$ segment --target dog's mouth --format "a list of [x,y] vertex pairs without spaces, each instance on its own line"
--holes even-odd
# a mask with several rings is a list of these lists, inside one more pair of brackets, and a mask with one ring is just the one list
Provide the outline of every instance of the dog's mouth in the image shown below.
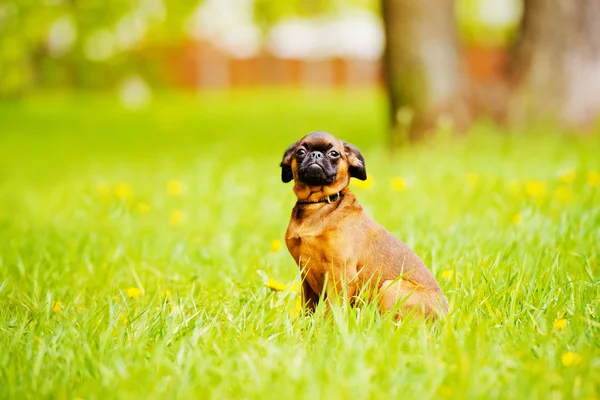
[[298,170],[298,177],[300,181],[308,185],[313,186],[322,186],[328,184],[333,183],[335,176],[328,175],[325,171],[323,167],[317,163],[313,163]]

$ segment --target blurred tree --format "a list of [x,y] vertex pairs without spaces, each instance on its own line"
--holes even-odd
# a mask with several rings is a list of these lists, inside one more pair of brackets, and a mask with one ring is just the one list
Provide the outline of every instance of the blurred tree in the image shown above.
[[460,129],[468,124],[469,118],[465,95],[466,78],[459,49],[457,30],[454,15],[454,0],[382,0],[382,13],[384,21],[387,41],[384,59],[384,68],[389,101],[392,145],[397,146],[405,140],[412,140],[423,137],[429,131],[441,123],[445,125],[451,124]]
[[520,33],[515,45],[510,72],[510,82],[514,90],[509,115],[517,122],[553,119],[574,128],[590,127],[600,114],[600,0],[590,0],[567,1],[561,0],[525,0]]

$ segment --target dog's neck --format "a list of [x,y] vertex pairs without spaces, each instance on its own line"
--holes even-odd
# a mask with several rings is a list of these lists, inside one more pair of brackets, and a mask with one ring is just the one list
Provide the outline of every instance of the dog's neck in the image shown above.
[[331,184],[322,186],[310,186],[296,179],[294,186],[294,192],[300,205],[302,201],[308,204],[325,202],[328,203],[327,198],[331,199],[337,197],[337,195],[343,196],[347,189],[348,188],[349,180],[340,179]]
[[344,199],[348,197],[352,199],[354,197],[351,191],[348,187],[343,187],[340,191],[335,193],[326,195],[326,192],[318,191],[320,192],[314,192],[309,196],[302,198],[298,195],[297,201],[295,207],[305,209],[316,210],[324,208],[330,208],[327,206],[338,204],[345,200]]
[[349,206],[359,206],[353,194],[349,188],[345,188],[341,191],[337,192],[337,196],[329,196],[330,202],[325,199],[325,201],[319,202],[319,198],[308,201],[298,199],[294,207],[292,214],[292,218],[295,224],[301,224],[305,221],[311,218],[322,218],[336,211]]
[[307,201],[299,200],[298,199],[297,204],[302,205],[314,204],[323,203],[333,203],[341,199],[342,196],[342,192],[338,192],[335,194],[326,196],[323,198],[316,200],[312,201],[306,200]]

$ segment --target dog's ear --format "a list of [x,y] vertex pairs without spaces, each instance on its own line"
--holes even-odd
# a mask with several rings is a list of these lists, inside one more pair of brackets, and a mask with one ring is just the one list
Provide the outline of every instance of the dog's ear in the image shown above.
[[343,142],[345,152],[349,165],[349,172],[350,176],[358,179],[363,181],[367,179],[366,169],[364,159],[361,153],[356,146],[346,142]]
[[293,178],[293,174],[291,166],[292,157],[293,157],[295,149],[298,143],[298,142],[293,143],[295,144],[290,145],[284,153],[282,161],[280,164],[281,170],[281,178],[284,183],[290,182]]

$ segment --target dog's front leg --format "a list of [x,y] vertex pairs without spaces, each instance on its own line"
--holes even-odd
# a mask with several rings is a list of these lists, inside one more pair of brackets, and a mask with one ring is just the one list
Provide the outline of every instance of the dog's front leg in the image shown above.
[[351,304],[356,293],[356,284],[355,280],[356,270],[348,270],[346,269],[341,272],[333,273],[326,273],[324,288],[328,305],[335,304]]
[[303,278],[302,285],[302,293],[303,303],[306,309],[314,312],[319,301],[319,296],[312,288],[307,280]]

